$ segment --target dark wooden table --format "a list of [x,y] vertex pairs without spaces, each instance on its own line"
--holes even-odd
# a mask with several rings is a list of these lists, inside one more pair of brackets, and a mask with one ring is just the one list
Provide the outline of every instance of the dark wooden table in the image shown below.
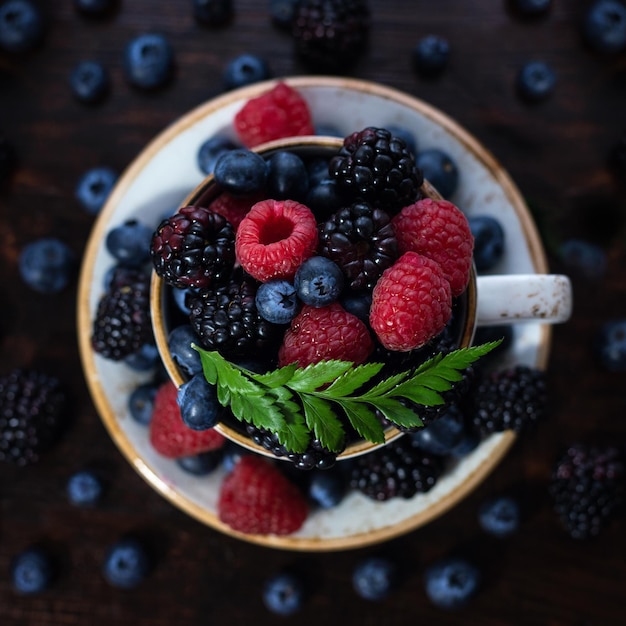
[[[576,542],[564,533],[551,509],[546,489],[552,463],[565,444],[593,439],[625,443],[625,374],[607,372],[593,359],[592,340],[603,321],[626,314],[625,187],[607,165],[607,155],[626,128],[626,55],[604,57],[590,51],[581,42],[580,27],[588,0],[555,1],[550,14],[529,22],[508,13],[504,1],[402,0],[371,1],[373,24],[370,48],[349,75],[381,82],[420,97],[448,113],[484,143],[511,174],[535,210],[545,236],[552,271],[565,270],[553,244],[568,237],[580,237],[603,246],[609,257],[605,275],[593,279],[574,273],[575,309],[571,322],[555,328],[548,375],[551,398],[549,418],[536,434],[520,439],[495,472],[462,503],[433,523],[384,545],[337,553],[293,553],[260,547],[224,536],[186,516],[154,492],[124,459],[106,433],[87,390],[78,356],[75,308],[76,284],[57,296],[35,294],[18,278],[17,259],[22,246],[36,238],[54,233],[81,255],[94,220],[74,199],[74,185],[86,168],[106,164],[122,172],[150,139],[191,108],[221,92],[224,62],[245,51],[262,55],[278,77],[308,72],[293,59],[290,37],[271,25],[266,2],[235,0],[236,18],[230,26],[212,31],[193,22],[190,1],[126,0],[112,18],[100,21],[79,17],[68,0],[44,4],[50,25],[42,48],[23,57],[0,55],[0,130],[16,145],[20,166],[0,194],[0,274],[3,290],[0,323],[1,373],[20,365],[58,373],[71,392],[72,427],[60,443],[37,464],[26,468],[0,466],[0,623],[4,626],[62,626],[286,623],[263,608],[260,595],[264,577],[288,565],[305,572],[310,582],[310,598],[292,623],[419,624],[607,626],[625,623],[626,535],[623,522],[612,525],[596,541]],[[424,593],[422,574],[425,564],[458,549],[468,550],[485,572],[485,585],[468,607],[454,614],[433,607]],[[147,95],[130,88],[123,79],[121,50],[131,37],[147,29],[165,32],[174,47],[177,63],[176,79],[166,90]],[[129,530],[141,532],[157,547],[157,565],[147,581],[127,593],[110,587],[99,574],[105,547]],[[61,571],[53,588],[37,597],[21,597],[12,591],[8,573],[11,556],[38,540],[48,543],[60,557]],[[382,552],[403,560],[404,581],[388,600],[377,604],[358,599],[351,587],[350,574],[359,559]],[[508,540],[495,540],[478,530],[476,508],[489,496],[519,487],[527,497],[526,515],[520,531]],[[111,96],[98,107],[82,107],[70,95],[67,76],[76,63],[91,56],[102,60],[112,72]],[[68,475],[89,463],[98,463],[112,480],[105,500],[95,508],[82,510],[68,504],[64,489]],[[515,73],[525,61],[538,58],[550,63],[559,77],[554,94],[544,103],[531,107],[519,101],[514,88]],[[452,47],[450,66],[438,81],[424,81],[411,69],[410,52],[420,37],[432,32],[447,37]]]

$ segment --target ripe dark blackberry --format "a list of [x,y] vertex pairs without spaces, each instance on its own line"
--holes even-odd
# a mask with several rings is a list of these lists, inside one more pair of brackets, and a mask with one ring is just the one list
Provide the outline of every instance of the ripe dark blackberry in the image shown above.
[[587,539],[598,535],[615,515],[623,500],[625,468],[624,459],[619,450],[614,446],[598,447],[580,443],[571,446],[556,463],[551,478],[549,490],[553,500],[555,510],[567,532],[575,539]]
[[417,493],[424,493],[430,490],[436,483],[444,469],[444,458],[430,454],[420,449],[410,437],[405,436],[368,454],[357,457],[354,461],[350,473],[350,486],[372,499],[382,501],[397,497],[407,499],[412,497]]
[[150,289],[150,275],[140,270],[133,270],[123,268],[115,272],[109,288],[101,298],[92,325],[92,346],[94,351],[108,359],[119,361],[141,349],[145,345],[154,342],[151,323],[149,295]]
[[398,256],[397,242],[394,229],[389,216],[385,211],[372,207],[368,202],[356,202],[335,212],[328,220],[319,226],[319,248],[321,255],[329,258],[341,268],[351,289],[356,290],[371,290],[384,270],[392,265]]
[[188,206],[182,208],[174,215],[162,221],[153,235],[151,246],[151,256],[156,273],[169,285],[180,288],[203,288],[228,276],[231,272],[235,261],[234,232],[231,224],[222,216],[208,209],[201,207]]
[[0,461],[10,462],[22,466],[37,462],[41,454],[47,450],[56,442],[64,427],[66,415],[66,395],[59,381],[55,378],[33,370],[14,369],[11,373],[0,378]]
[[258,312],[255,301],[257,286],[256,281],[238,270],[228,283],[216,285],[200,291],[197,296],[190,298],[190,322],[198,336],[203,347],[208,350],[216,350],[226,358],[250,357],[250,355],[258,355],[265,358],[275,355],[277,326],[263,319]]
[[335,465],[337,454],[323,447],[317,439],[312,440],[306,451],[302,453],[298,453],[290,452],[280,443],[276,434],[264,429],[258,428],[251,424],[246,424],[246,430],[247,434],[254,442],[270,452],[275,456],[280,458],[284,457],[293,463],[294,467],[301,470],[324,469],[329,469]]
[[483,373],[475,385],[468,399],[468,411],[474,427],[483,434],[512,430],[520,433],[543,419],[546,409],[546,388],[545,373],[539,369],[524,365],[518,365],[512,368]]
[[364,0],[301,0],[296,6],[292,22],[292,34],[297,56],[306,64],[314,69],[336,72],[338,68],[347,69],[356,62],[366,46],[369,32],[370,14],[368,3]]
[[415,157],[403,139],[393,135],[388,129],[368,127],[346,137],[338,153],[331,158],[329,165],[329,176],[336,181],[339,189],[350,197],[368,201],[378,207],[393,213],[414,202],[420,197],[420,188],[423,182],[423,174],[416,164]]

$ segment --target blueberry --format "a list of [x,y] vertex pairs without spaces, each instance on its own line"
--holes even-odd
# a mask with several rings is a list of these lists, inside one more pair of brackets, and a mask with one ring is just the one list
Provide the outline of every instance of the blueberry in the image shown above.
[[452,196],[458,187],[459,175],[458,167],[452,157],[444,151],[440,149],[433,148],[418,152],[416,159],[417,166],[422,170],[425,179],[434,186],[437,190],[444,198],[448,198]]
[[176,459],[176,464],[184,471],[195,476],[204,476],[209,474],[215,470],[220,464],[222,457],[221,450],[215,450],[201,453],[194,455],[182,457]]
[[440,561],[427,568],[425,575],[425,590],[427,595],[436,606],[446,609],[455,609],[464,606],[477,592],[481,578],[479,570],[472,564],[462,558],[448,558]]
[[222,463],[224,470],[229,474],[234,468],[243,455],[248,453],[244,448],[230,441],[226,441],[226,442],[222,449]]
[[0,6],[0,49],[12,53],[23,53],[33,50],[40,42],[44,33],[44,20],[41,11],[36,4],[28,0],[9,0]]
[[266,282],[260,285],[255,296],[255,301],[258,312],[265,320],[275,324],[287,324],[294,318],[298,311],[298,305],[295,288],[293,284],[286,280],[278,279]]
[[178,308],[183,314],[189,316],[191,309],[191,301],[197,294],[197,290],[190,287],[188,288],[173,288],[172,293],[173,299]]
[[626,318],[609,320],[601,326],[595,338],[595,351],[601,364],[607,371],[618,372],[626,371]]
[[67,494],[70,503],[77,506],[92,506],[100,500],[104,491],[104,484],[100,477],[93,471],[86,469],[77,472],[71,475],[66,486]]
[[415,432],[412,436],[414,440],[420,448],[432,454],[439,455],[445,455],[449,454],[459,445],[465,434],[465,422],[464,417],[460,409],[455,405],[450,405],[440,417],[423,428]]
[[55,238],[43,238],[27,244],[22,250],[19,259],[19,269],[21,277],[27,285],[36,291],[46,294],[58,293],[67,287],[76,267],[76,260],[74,254],[65,243]]
[[192,0],[192,5],[194,18],[200,23],[208,26],[215,27],[224,25],[232,19],[234,13],[232,0]]
[[267,609],[273,613],[286,616],[295,614],[301,609],[304,601],[304,586],[302,580],[294,574],[285,572],[274,575],[265,582],[262,594],[263,601]]
[[218,401],[216,387],[208,383],[202,374],[196,374],[179,387],[177,400],[183,422],[190,428],[197,431],[202,431],[214,427],[219,421],[221,414],[221,406]]
[[261,156],[254,152],[241,148],[226,152],[218,158],[215,167],[214,174],[216,182],[232,194],[242,196],[251,195],[260,191],[264,188],[267,177],[267,163]]
[[230,138],[220,135],[216,135],[209,138],[202,143],[197,154],[197,162],[199,167],[203,174],[208,175],[213,173],[218,158],[223,154],[239,147]]
[[303,203],[315,213],[319,220],[329,217],[342,206],[343,198],[338,189],[336,180],[326,178],[315,184],[311,185]]
[[565,241],[560,246],[558,252],[560,258],[564,264],[570,271],[578,273],[589,279],[599,279],[605,274],[608,262],[607,255],[605,251],[599,246],[588,241],[573,238]]
[[298,4],[299,0],[270,0],[270,16],[273,24],[280,28],[287,30],[291,29],[293,22],[296,8]]
[[478,515],[479,524],[485,532],[500,537],[508,536],[514,533],[518,530],[520,523],[520,508],[518,503],[514,498],[507,496],[502,496],[486,501],[480,508]]
[[133,389],[128,398],[128,409],[131,416],[138,423],[145,426],[149,425],[152,418],[155,398],[158,390],[158,386],[151,382],[147,382],[139,385]]
[[77,64],[70,74],[70,89],[75,98],[79,101],[88,104],[95,104],[100,102],[108,95],[110,87],[110,79],[108,71],[104,65],[98,61],[86,60]]
[[74,7],[79,13],[89,17],[103,17],[112,14],[117,7],[119,0],[74,0]]
[[148,553],[143,544],[135,539],[125,538],[116,542],[109,547],[105,556],[102,572],[106,581],[114,587],[129,589],[136,587],[145,579],[150,569],[150,561]]
[[396,584],[397,574],[397,568],[394,562],[384,557],[370,557],[357,564],[353,572],[352,579],[353,587],[358,596],[364,599],[372,601],[378,601],[387,597],[394,588]]
[[337,300],[343,290],[344,278],[341,269],[332,261],[326,257],[316,256],[305,260],[298,269],[294,278],[294,284],[297,294],[301,301],[308,305],[316,307],[323,307]]
[[417,72],[425,76],[432,77],[441,74],[448,64],[450,52],[450,47],[448,41],[443,37],[436,35],[428,35],[421,39],[413,50],[412,55],[412,59],[413,65]]
[[271,78],[271,71],[266,61],[258,55],[250,54],[241,54],[227,63],[223,73],[223,83],[225,91],[245,86]]
[[540,102],[546,99],[553,93],[556,83],[556,74],[548,63],[541,61],[530,61],[523,65],[517,76],[516,83],[518,95],[527,102]]
[[369,316],[372,300],[371,293],[358,293],[351,292],[341,296],[340,301],[344,309],[358,318],[365,323],[369,323]]
[[311,186],[319,183],[325,180],[329,180],[329,163],[328,159],[321,157],[313,158],[307,161],[307,172],[309,180]]
[[501,222],[497,219],[488,215],[476,215],[468,218],[470,229],[474,238],[474,260],[477,271],[482,272],[493,269],[503,256],[505,248],[505,234]]
[[31,547],[16,555],[11,564],[11,575],[13,587],[18,593],[31,595],[40,593],[48,589],[53,579],[54,573],[54,566],[53,561],[50,555],[45,549],[38,547]]
[[338,471],[318,470],[312,470],[309,475],[308,494],[309,498],[318,506],[323,509],[328,509],[337,506],[343,499],[346,493],[347,487],[346,481],[343,473]]
[[17,154],[14,145],[0,132],[0,187],[6,183],[12,174],[17,164]]
[[96,167],[88,170],[82,175],[77,184],[75,191],[75,196],[83,208],[89,213],[94,215],[99,213],[116,183],[118,178],[117,172],[108,167]]
[[135,371],[148,371],[156,367],[160,360],[160,356],[157,348],[155,344],[149,343],[143,345],[138,351],[129,355],[123,359],[124,364]]
[[626,6],[618,0],[597,0],[589,9],[584,19],[583,26],[583,35],[590,48],[598,52],[611,54],[620,52],[626,48]]
[[278,151],[271,156],[267,162],[267,188],[269,197],[276,199],[289,199],[303,201],[309,188],[308,172],[304,163],[300,157],[294,153],[287,151]]
[[192,344],[198,344],[198,337],[190,324],[186,324],[177,326],[171,330],[168,336],[168,346],[171,356],[178,365],[187,375],[192,376],[202,372],[202,365],[199,352],[192,347]]
[[450,456],[454,458],[461,458],[467,455],[478,447],[482,440],[482,437],[479,431],[470,428],[466,428],[461,438],[454,448],[451,449]]
[[163,87],[173,78],[174,64],[174,55],[171,45],[166,37],[157,33],[146,33],[133,38],[124,48],[123,65],[126,78],[131,85],[144,90],[151,90]]
[[520,15],[526,17],[533,17],[546,14],[551,6],[552,0],[510,0],[511,8]]
[[129,219],[121,224],[110,229],[107,234],[105,240],[105,245],[108,252],[115,258],[118,263],[127,267],[138,267],[150,260],[150,245],[153,233],[152,229],[135,219]]

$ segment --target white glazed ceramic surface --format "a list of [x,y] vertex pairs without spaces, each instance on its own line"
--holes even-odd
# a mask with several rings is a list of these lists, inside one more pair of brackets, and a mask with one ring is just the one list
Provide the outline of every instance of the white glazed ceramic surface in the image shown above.
[[[156,137],[123,174],[96,223],[87,246],[79,286],[78,311],[78,335],[85,376],[98,411],[109,432],[126,458],[154,489],[184,511],[217,530],[251,542],[282,549],[320,551],[353,548],[384,541],[425,524],[453,506],[486,477],[506,453],[515,438],[510,432],[491,436],[441,478],[431,491],[408,500],[395,499],[380,503],[351,492],[336,509],[313,511],[299,532],[286,537],[240,535],[222,524],[216,516],[216,504],[223,475],[221,469],[206,477],[194,477],[180,469],[175,462],[159,456],[149,444],[147,429],[133,421],[126,406],[130,391],[150,377],[94,354],[90,346],[91,321],[103,291],[104,276],[115,260],[105,250],[104,237],[109,229],[132,217],[154,227],[164,215],[172,213],[204,177],[196,162],[197,150],[205,139],[219,132],[236,138],[230,126],[234,115],[244,102],[272,86],[270,81],[226,94],[193,110]],[[412,130],[421,149],[437,146],[449,153],[458,164],[461,174],[459,190],[451,200],[469,215],[488,214],[496,216],[504,226],[507,243],[506,253],[493,274],[543,274],[548,268],[537,232],[519,193],[502,167],[475,139],[444,114],[417,99],[387,87],[353,79],[321,77],[302,77],[287,79],[308,100],[316,126],[331,125],[345,135],[368,126],[399,126]],[[548,325],[529,323],[514,326],[514,339],[508,362],[544,367],[549,353],[550,330]]]

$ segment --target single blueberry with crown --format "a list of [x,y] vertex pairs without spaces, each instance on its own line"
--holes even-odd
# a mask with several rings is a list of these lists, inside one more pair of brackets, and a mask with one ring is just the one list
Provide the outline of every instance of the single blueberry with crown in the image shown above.
[[139,267],[150,260],[150,246],[153,232],[152,229],[135,219],[129,219],[121,224],[110,229],[105,238],[105,245],[108,252],[115,258],[118,263],[127,267]]
[[40,547],[31,547],[17,554],[13,560],[11,566],[11,576],[13,587],[19,594],[32,595],[40,593],[48,589],[53,579],[54,573],[54,565],[50,554],[44,549]]
[[89,469],[85,469],[76,472],[69,477],[66,488],[68,498],[71,504],[78,506],[93,506],[102,498],[104,490],[104,483],[97,473]]
[[287,324],[295,317],[299,310],[299,306],[294,285],[289,281],[281,279],[275,279],[259,285],[255,297],[255,301],[258,312],[265,320],[275,324]]
[[220,156],[216,163],[214,173],[216,182],[234,195],[251,195],[262,190],[265,185],[267,177],[267,163],[259,154],[245,149],[236,149],[227,152]]
[[199,339],[190,324],[184,324],[175,327],[170,332],[168,336],[168,348],[172,357],[183,371],[188,375],[191,376],[202,372],[202,365],[199,352],[192,347],[192,344],[198,343]]
[[174,52],[167,38],[163,35],[156,33],[146,33],[133,38],[124,48],[123,63],[124,73],[129,83],[135,87],[145,90],[154,90],[165,86],[172,79],[174,68]]
[[67,287],[73,275],[76,265],[76,259],[74,254],[64,242],[55,238],[43,238],[27,244],[22,250],[19,259],[19,269],[21,277],[27,285],[36,291],[46,294],[58,293]]
[[344,274],[337,264],[325,257],[315,256],[304,261],[297,271],[294,278],[294,285],[299,299],[306,304],[315,307],[323,307],[337,300],[342,292],[344,284]]
[[108,94],[110,87],[110,77],[107,69],[102,63],[92,60],[86,60],[77,64],[70,74],[70,89],[75,98],[79,101],[88,104],[95,104],[101,102]]
[[525,101],[534,103],[543,101],[549,97],[553,92],[556,84],[556,74],[550,65],[543,61],[538,60],[536,61],[530,61],[524,64],[517,75],[516,82],[517,91],[520,97]]
[[362,598],[371,601],[380,601],[387,597],[395,587],[397,579],[397,567],[395,563],[389,559],[382,557],[370,557],[358,563],[353,572],[352,579],[353,587],[356,593]]
[[197,164],[203,174],[208,175],[213,173],[217,161],[222,154],[239,147],[233,140],[228,137],[220,135],[215,135],[205,140],[201,145],[197,154]]
[[479,523],[483,530],[490,534],[500,537],[508,536],[516,532],[519,528],[521,515],[519,503],[513,497],[507,496],[500,496],[486,501],[480,508],[478,515]]
[[505,248],[505,234],[502,225],[498,219],[489,215],[475,215],[468,218],[470,229],[474,238],[474,243],[473,254],[475,266],[477,271],[482,272],[492,269],[503,256]]
[[589,9],[584,19],[583,26],[583,36],[588,45],[595,51],[610,54],[614,54],[626,49],[626,5],[617,0],[597,0]]
[[44,33],[44,18],[38,5],[28,0],[9,0],[0,6],[0,48],[6,52],[19,54],[31,51],[40,43]]
[[459,181],[459,172],[457,164],[451,156],[446,152],[437,148],[431,148],[420,151],[416,156],[416,165],[422,172],[425,179],[434,186],[437,191],[445,198],[450,198],[457,189]]
[[123,538],[111,545],[108,550],[104,560],[102,572],[106,581],[114,587],[129,589],[136,587],[145,579],[150,569],[150,558],[144,545],[134,538]]
[[302,159],[296,154],[289,151],[282,150],[269,157],[267,164],[267,190],[268,196],[274,199],[289,199],[301,201],[305,198],[309,188],[308,171]]
[[236,57],[227,63],[223,73],[223,83],[226,90],[235,89],[271,78],[271,71],[266,61],[260,56],[248,53],[245,53]]
[[180,408],[182,420],[192,430],[200,431],[210,429],[218,423],[221,415],[221,406],[218,400],[215,386],[208,383],[202,374],[196,374],[179,387],[177,401]]
[[426,594],[436,606],[446,609],[456,609],[465,605],[475,594],[479,587],[481,576],[479,570],[467,560],[459,558],[448,558],[437,562],[429,567],[425,573],[425,586]]
[[286,616],[295,614],[301,609],[304,601],[304,585],[300,578],[293,573],[283,572],[270,577],[266,582],[263,589],[262,596],[263,601],[267,609],[273,613]]
[[77,184],[75,190],[75,197],[84,209],[89,213],[94,215],[99,213],[118,179],[118,174],[110,167],[103,166],[91,168],[82,175]]
[[417,72],[424,76],[433,77],[441,74],[448,64],[450,53],[450,46],[448,40],[438,35],[428,35],[421,39],[413,50],[412,55],[413,65]]

